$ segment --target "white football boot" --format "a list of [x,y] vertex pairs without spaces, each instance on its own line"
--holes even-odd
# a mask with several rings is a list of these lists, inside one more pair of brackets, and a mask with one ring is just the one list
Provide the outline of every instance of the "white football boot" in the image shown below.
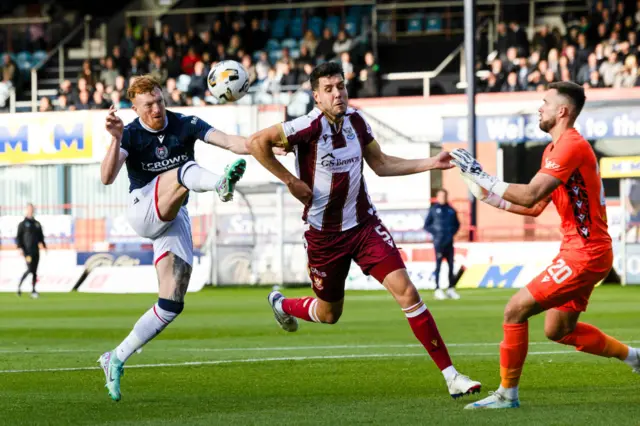
[[476,381],[472,380],[467,376],[457,373],[453,378],[447,381],[448,390],[452,398],[456,399],[465,395],[475,394],[481,392],[481,383]]
[[520,404],[519,399],[509,399],[502,393],[499,390],[494,392],[489,392],[489,396],[483,399],[465,406],[465,409],[494,409],[515,408],[519,408]]

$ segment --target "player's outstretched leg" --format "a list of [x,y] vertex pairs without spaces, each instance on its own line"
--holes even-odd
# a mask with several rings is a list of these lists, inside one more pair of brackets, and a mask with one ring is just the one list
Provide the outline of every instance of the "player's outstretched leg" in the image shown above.
[[182,311],[184,307],[184,296],[187,290],[192,268],[188,263],[170,252],[157,263],[156,268],[158,273],[160,290],[158,302],[138,320],[130,334],[123,340],[121,344],[112,351],[104,353],[98,360],[105,374],[107,390],[111,398],[115,401],[121,400],[120,383],[121,378],[124,374],[124,365],[130,356],[155,337],[171,323]]
[[519,396],[519,383],[528,350],[528,318],[543,311],[537,303],[527,288],[523,288],[512,297],[505,308],[503,329],[504,333],[503,340],[500,345],[500,368],[501,384],[498,390],[490,393],[488,397],[466,406],[465,409],[485,409],[516,408],[520,407]]
[[386,287],[400,305],[416,338],[420,341],[444,376],[450,395],[455,398],[480,392],[481,388],[481,383],[473,380],[457,371],[454,366],[445,343],[440,334],[435,321],[432,315],[408,276],[406,269],[398,269],[381,277],[378,272],[385,269],[382,263],[379,269],[374,268],[371,274]]
[[578,321],[580,312],[563,311],[555,309],[551,309],[547,313],[545,320],[545,333],[548,338],[559,343],[572,346],[578,351],[604,357],[612,358],[616,358],[624,362],[631,367],[633,372],[640,374],[640,350],[627,345],[604,333],[596,327],[592,325]]
[[[294,332],[298,330],[298,322],[296,318],[292,315],[285,312],[282,307],[283,302],[286,298],[278,291],[272,291],[268,297],[268,301],[273,310],[275,319],[276,321],[282,329],[288,332]],[[315,300],[315,299],[309,297],[303,299],[309,299],[305,302],[308,304],[310,303],[310,299]]]
[[243,159],[239,159],[225,167],[224,175],[219,176],[201,167],[194,161],[190,161],[181,166],[177,172],[177,179],[180,184],[186,188],[195,192],[199,192],[216,191],[220,199],[224,202],[232,200],[236,184],[242,177],[246,169],[246,161]]

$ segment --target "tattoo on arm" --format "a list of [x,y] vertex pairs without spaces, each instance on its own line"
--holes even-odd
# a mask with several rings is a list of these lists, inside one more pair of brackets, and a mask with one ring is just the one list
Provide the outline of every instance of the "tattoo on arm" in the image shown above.
[[173,256],[174,261],[173,264],[173,275],[175,282],[175,289],[173,294],[170,300],[178,302],[183,302],[189,283],[192,271],[192,267],[186,262],[178,256]]

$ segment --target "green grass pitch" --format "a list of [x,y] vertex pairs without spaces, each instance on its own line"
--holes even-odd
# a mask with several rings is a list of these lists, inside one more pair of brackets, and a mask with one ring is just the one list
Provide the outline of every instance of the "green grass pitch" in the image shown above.
[[[521,409],[465,412],[462,406],[478,397],[451,400],[440,372],[414,338],[402,312],[386,292],[347,292],[345,312],[337,326],[302,323],[299,332],[288,334],[277,327],[265,298],[269,289],[216,289],[188,295],[184,313],[163,334],[130,359],[122,383],[123,401],[111,402],[104,387],[103,375],[95,362],[103,351],[113,348],[128,333],[136,320],[156,300],[153,295],[42,294],[38,301],[12,294],[0,295],[0,420],[1,425],[333,425],[379,424],[384,425],[577,425],[640,424],[640,378],[621,362],[575,352],[572,348],[545,341],[541,316],[530,321],[530,348],[521,384]],[[458,369],[483,383],[482,397],[498,387],[498,344],[502,337],[502,310],[513,290],[481,289],[461,291],[461,301],[433,301],[430,292],[423,292]],[[584,320],[623,340],[640,346],[640,288],[604,287],[596,288]],[[284,290],[287,296],[311,295],[311,290]]]

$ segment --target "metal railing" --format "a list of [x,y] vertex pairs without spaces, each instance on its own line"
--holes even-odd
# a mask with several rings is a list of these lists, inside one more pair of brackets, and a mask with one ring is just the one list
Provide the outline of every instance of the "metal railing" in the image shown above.
[[87,59],[90,59],[90,54],[91,44],[89,39],[90,37],[90,26],[92,19],[91,15],[86,15],[83,22],[75,27],[54,49],[49,52],[47,56],[31,68],[31,106],[32,112],[37,112],[38,106],[38,72],[56,53],[58,54],[59,68],[59,80],[61,84],[64,79],[64,68],[65,54],[64,47],[84,28],[84,36],[87,52]]

